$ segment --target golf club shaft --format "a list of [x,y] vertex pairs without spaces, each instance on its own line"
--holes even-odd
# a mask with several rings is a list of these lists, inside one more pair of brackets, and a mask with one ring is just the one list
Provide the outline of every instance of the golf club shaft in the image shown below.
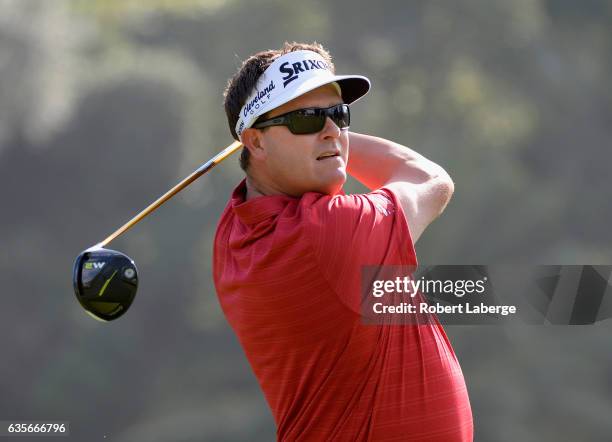
[[194,181],[214,167],[241,147],[243,143],[235,141],[216,155],[211,159],[155,201],[133,218],[96,246],[105,247],[112,241],[124,233],[175,195]]

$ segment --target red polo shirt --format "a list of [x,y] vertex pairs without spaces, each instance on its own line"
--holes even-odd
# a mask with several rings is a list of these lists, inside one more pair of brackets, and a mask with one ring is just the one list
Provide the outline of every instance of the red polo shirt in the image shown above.
[[473,432],[471,409],[462,372],[451,345],[437,320],[428,325],[365,325],[360,315],[360,270],[362,265],[418,264],[404,212],[389,189],[380,189],[368,194],[332,196],[307,192],[300,199],[277,195],[245,200],[245,181],[236,188],[219,222],[214,243],[214,279],[220,303],[229,323],[236,333],[265,395],[276,422],[278,441],[471,441]]

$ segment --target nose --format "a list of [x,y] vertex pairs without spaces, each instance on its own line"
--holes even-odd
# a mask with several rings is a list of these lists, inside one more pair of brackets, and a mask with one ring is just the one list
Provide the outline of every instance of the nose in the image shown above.
[[330,117],[327,117],[326,120],[325,125],[322,130],[321,132],[321,136],[325,139],[333,138],[337,138],[339,137],[341,133],[341,129],[332,121]]

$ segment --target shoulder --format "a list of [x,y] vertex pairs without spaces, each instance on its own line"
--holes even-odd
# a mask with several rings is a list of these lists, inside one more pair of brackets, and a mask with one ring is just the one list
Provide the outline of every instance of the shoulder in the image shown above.
[[349,194],[325,195],[309,193],[304,196],[301,203],[303,213],[307,216],[307,221],[314,224],[321,224],[321,222],[333,219],[339,221],[343,220],[347,222],[363,220],[369,218],[378,218],[387,217],[395,214],[399,209],[401,211],[397,198],[391,190],[382,188],[366,194]]

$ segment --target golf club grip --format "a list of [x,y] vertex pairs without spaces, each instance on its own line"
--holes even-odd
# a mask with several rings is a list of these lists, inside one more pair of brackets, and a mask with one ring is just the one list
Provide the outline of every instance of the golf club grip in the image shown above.
[[239,141],[235,141],[216,155],[187,177],[180,182],[134,217],[117,230],[110,235],[99,244],[100,247],[106,247],[112,241],[124,233],[175,195],[201,176],[221,162],[241,147],[242,143]]

